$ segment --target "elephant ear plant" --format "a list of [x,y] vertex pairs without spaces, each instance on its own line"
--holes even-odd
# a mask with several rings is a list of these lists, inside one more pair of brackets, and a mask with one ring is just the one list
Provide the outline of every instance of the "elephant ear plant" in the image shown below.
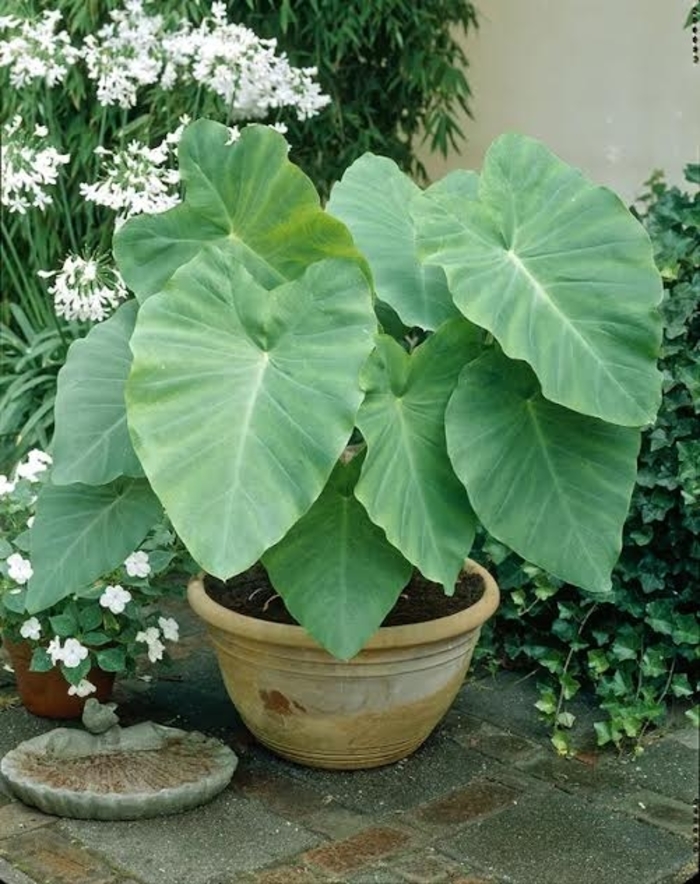
[[[480,174],[457,170],[423,192],[388,159],[368,154],[350,166],[324,210],[310,181],[288,160],[285,139],[263,126],[249,126],[232,146],[224,126],[201,119],[186,129],[178,152],[185,201],[165,213],[129,220],[115,236],[115,253],[122,275],[136,297],[72,347],[58,384],[52,484],[42,492],[32,533],[33,578],[28,593],[29,611],[39,611],[113,567],[138,545],[163,509],[200,568],[224,580],[261,561],[291,614],[336,657],[351,658],[380,624],[415,569],[450,594],[471,546],[477,523],[529,560],[590,593],[607,592],[635,479],[641,428],[653,421],[660,399],[659,351],[661,285],[646,232],[611,191],[593,185],[534,139],[508,134],[493,142]],[[360,451],[348,464],[343,454],[350,440]]]

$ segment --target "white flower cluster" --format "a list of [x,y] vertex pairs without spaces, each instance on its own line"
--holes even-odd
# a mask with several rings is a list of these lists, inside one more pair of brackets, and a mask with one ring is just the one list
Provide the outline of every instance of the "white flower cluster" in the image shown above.
[[12,213],[25,214],[30,207],[36,207],[43,210],[53,202],[52,196],[47,192],[47,188],[56,184],[60,167],[70,161],[70,155],[60,153],[55,147],[44,144],[49,131],[44,126],[36,126],[33,133],[22,132],[23,121],[19,114],[8,124],[3,127],[0,151],[0,203]]
[[19,553],[13,553],[7,557],[6,562],[8,577],[20,586],[24,585],[30,580],[33,575],[33,570],[30,561],[21,556]]
[[8,67],[10,71],[10,84],[17,88],[25,86],[35,80],[44,80],[50,88],[64,80],[70,67],[80,58],[81,51],[72,45],[68,33],[64,30],[57,30],[62,17],[59,10],[45,10],[40,18],[20,19],[13,16],[0,16],[0,31],[4,35],[0,42],[0,67]]
[[43,77],[50,86],[62,81],[69,67],[82,57],[89,77],[96,84],[97,100],[102,106],[118,106],[125,109],[136,106],[140,88],[157,85],[164,90],[171,90],[181,83],[195,83],[223,97],[233,120],[261,120],[271,111],[286,107],[294,108],[299,120],[313,116],[330,102],[315,81],[317,69],[293,67],[284,53],[278,54],[276,41],[262,39],[245,26],[228,22],[226,3],[213,2],[210,13],[197,28],[184,19],[175,27],[167,26],[162,15],[147,13],[144,0],[125,0],[123,6],[110,12],[108,21],[94,34],[87,36],[80,48],[73,47],[66,31],[55,32],[61,17],[59,12],[45,12],[40,20],[24,20],[10,16],[0,18],[0,30],[8,30],[11,36],[0,41],[0,65],[11,66],[11,80],[18,87],[37,77]]
[[160,144],[152,148],[138,141],[133,141],[122,151],[112,152],[98,146],[95,152],[106,159],[101,178],[94,184],[80,184],[80,192],[86,200],[109,208],[118,213],[116,224],[117,229],[131,216],[143,213],[157,214],[173,207],[179,202],[178,186],[180,179],[178,170],[172,167],[176,149],[185,125],[189,122],[189,118],[183,117],[177,130],[167,135]]
[[165,618],[161,616],[158,620],[159,627],[150,627],[137,633],[135,641],[147,644],[147,653],[150,662],[154,663],[162,659],[165,650],[165,646],[161,639],[161,635],[165,639],[176,643],[179,639],[179,626],[177,622],[174,618]]
[[39,271],[38,275],[44,278],[54,277],[54,281],[47,289],[54,298],[54,307],[56,314],[70,320],[85,320],[102,321],[127,295],[127,289],[117,270],[104,257],[85,257],[69,254],[58,271]]
[[14,492],[18,480],[25,479],[32,483],[38,482],[40,474],[46,471],[53,461],[49,454],[38,449],[32,449],[27,455],[26,459],[22,461],[17,465],[10,479],[5,474],[0,474],[0,497],[11,494]]
[[97,100],[103,106],[117,105],[128,109],[136,104],[139,87],[155,84],[159,80],[164,64],[162,41],[163,20],[161,15],[148,16],[143,9],[143,0],[126,0],[124,8],[110,11],[110,21],[97,31],[96,35],[89,35],[85,40],[82,53],[86,63],[89,77],[97,83]]
[[210,14],[196,29],[187,22],[181,23],[179,30],[163,38],[166,59],[161,86],[169,89],[180,77],[184,82],[193,81],[224,98],[232,120],[261,120],[272,110],[293,106],[299,119],[306,119],[314,115],[330,102],[314,80],[316,68],[294,68],[284,53],[276,55],[277,45],[274,39],[262,39],[245,26],[228,22],[225,2],[214,2]]

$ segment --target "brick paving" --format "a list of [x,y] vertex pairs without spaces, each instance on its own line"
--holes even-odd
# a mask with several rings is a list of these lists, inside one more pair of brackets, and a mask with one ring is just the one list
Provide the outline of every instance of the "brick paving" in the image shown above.
[[[591,740],[574,759],[557,758],[534,708],[534,685],[508,673],[469,681],[442,726],[413,757],[376,771],[326,772],[305,769],[280,760],[255,743],[237,717],[224,692],[213,657],[197,622],[183,610],[185,637],[174,670],[147,683],[137,680],[117,685],[123,725],[146,719],[204,731],[226,741],[240,756],[240,765],[229,788],[207,806],[175,817],[119,823],[67,820],[46,816],[13,800],[0,783],[0,884],[380,884],[684,884],[698,870],[692,801],[698,796],[698,734],[681,716],[661,733],[650,736],[645,753],[636,759],[597,750]],[[8,702],[0,704],[0,757],[22,740],[55,726]],[[12,676],[1,672],[0,699],[13,697]],[[580,708],[579,720],[586,721],[587,708]]]

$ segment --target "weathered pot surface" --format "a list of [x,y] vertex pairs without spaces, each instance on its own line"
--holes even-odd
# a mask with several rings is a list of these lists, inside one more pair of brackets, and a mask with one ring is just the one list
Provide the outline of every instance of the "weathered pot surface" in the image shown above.
[[[64,720],[80,718],[86,698],[67,694],[70,686],[57,667],[45,672],[34,672],[30,670],[32,647],[27,642],[13,642],[4,637],[3,643],[9,655],[16,678],[18,692],[25,708],[33,714],[47,718]],[[86,677],[96,688],[96,692],[91,695],[101,702],[106,702],[110,697],[114,686],[115,674],[105,672],[98,668],[92,668]]]
[[193,609],[207,624],[228,693],[248,728],[262,743],[283,757],[308,766],[335,769],[369,768],[397,761],[418,749],[446,713],[464,680],[481,627],[498,608],[499,590],[493,578],[482,567],[468,559],[465,570],[478,573],[484,581],[485,592],[479,602],[456,614],[423,623],[380,628],[356,657],[346,662],[337,660],[317,644],[302,627],[264,621],[227,610],[208,596],[199,577],[189,583],[188,598]]

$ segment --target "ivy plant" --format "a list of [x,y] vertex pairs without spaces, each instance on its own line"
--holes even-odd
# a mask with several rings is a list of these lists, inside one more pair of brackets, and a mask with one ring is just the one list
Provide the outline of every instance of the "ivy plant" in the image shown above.
[[[688,704],[699,688],[692,673],[700,656],[700,627],[697,620],[697,588],[700,584],[700,196],[700,165],[686,166],[687,189],[668,186],[659,171],[650,178],[635,210],[652,238],[655,258],[664,282],[664,334],[662,352],[663,400],[655,423],[643,431],[638,476],[625,529],[621,558],[613,571],[613,590],[606,599],[582,596],[570,586],[522,560],[492,538],[483,543],[483,551],[497,573],[504,594],[499,623],[489,626],[480,651],[483,659],[532,666],[541,678],[538,708],[553,727],[553,742],[563,752],[571,751],[574,719],[567,702],[584,689],[595,696],[602,716],[595,726],[599,744],[631,745],[638,751],[647,728],[664,720],[672,700]],[[698,706],[688,709],[689,717],[698,723]]]
[[[381,623],[415,569],[451,594],[479,524],[522,555],[587,592],[607,597],[636,474],[641,427],[654,421],[662,392],[659,369],[661,282],[645,230],[613,193],[591,183],[534,139],[506,134],[492,144],[480,174],[458,170],[423,192],[389,159],[368,153],[349,167],[324,210],[313,184],[289,159],[284,138],[267,127],[249,126],[232,146],[225,126],[203,119],[186,128],[178,153],[186,200],[168,212],[131,219],[116,233],[115,254],[125,281],[136,297],[71,349],[57,386],[54,485],[43,491],[32,533],[33,576],[26,598],[35,611],[92,580],[95,562],[121,561],[157,501],[196,563],[223,580],[261,561],[291,613],[333,655],[352,658]],[[342,456],[351,438],[361,439],[360,459],[347,464]]]

